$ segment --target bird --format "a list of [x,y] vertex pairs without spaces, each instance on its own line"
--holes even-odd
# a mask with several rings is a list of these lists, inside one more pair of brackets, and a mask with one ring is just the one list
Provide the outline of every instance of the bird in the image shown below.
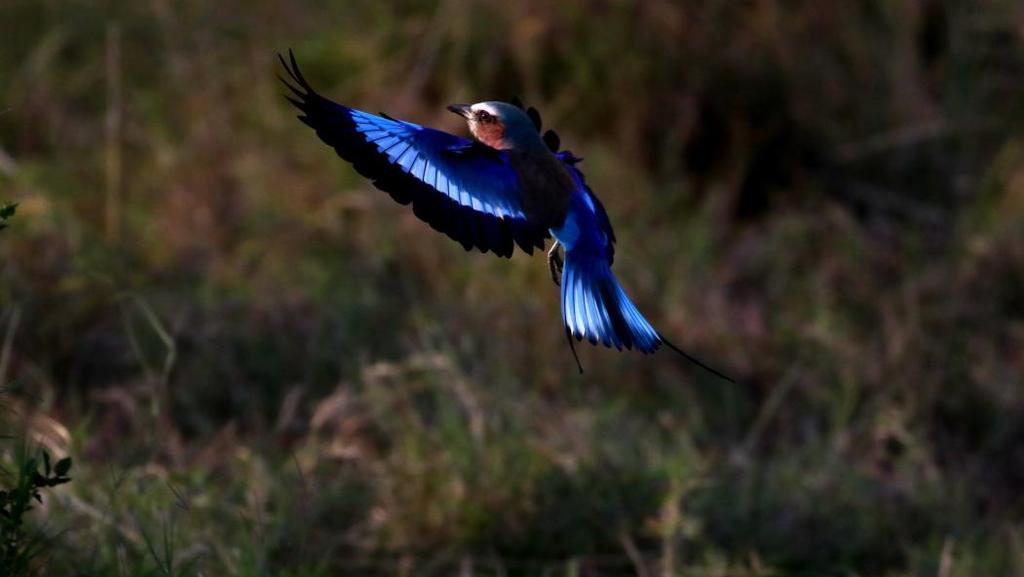
[[313,89],[300,70],[292,50],[287,57],[277,55],[288,77],[278,76],[289,92],[285,96],[300,112],[299,119],[314,130],[319,138],[378,188],[403,205],[411,205],[414,215],[467,249],[511,258],[516,246],[528,256],[554,238],[547,255],[550,277],[560,289],[562,319],[566,337],[580,373],[584,372],[572,340],[651,354],[663,345],[720,378],[736,382],[674,345],[641,314],[612,272],[616,239],[607,211],[587,183],[578,166],[582,159],[563,149],[555,131],[542,132],[540,114],[517,99],[448,105],[446,109],[464,119],[473,138],[466,138],[383,114],[373,114],[334,102]]

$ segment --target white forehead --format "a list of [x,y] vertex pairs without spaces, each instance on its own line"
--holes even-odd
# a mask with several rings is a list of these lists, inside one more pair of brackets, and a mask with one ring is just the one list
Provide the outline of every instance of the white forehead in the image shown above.
[[501,116],[501,112],[494,102],[481,102],[472,105],[470,109],[475,112],[483,110],[492,115],[500,117]]

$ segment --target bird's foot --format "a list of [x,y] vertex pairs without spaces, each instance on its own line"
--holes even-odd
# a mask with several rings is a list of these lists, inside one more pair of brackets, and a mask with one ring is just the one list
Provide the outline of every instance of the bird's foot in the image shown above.
[[560,244],[556,241],[552,246],[547,253],[549,269],[550,271],[551,277],[556,286],[560,286],[563,264],[562,256],[559,253]]

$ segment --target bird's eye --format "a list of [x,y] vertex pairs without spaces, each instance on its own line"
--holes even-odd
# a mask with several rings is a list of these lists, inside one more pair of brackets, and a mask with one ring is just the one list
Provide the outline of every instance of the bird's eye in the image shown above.
[[493,119],[492,115],[486,111],[482,110],[478,112],[477,117],[478,121],[486,123],[490,123]]

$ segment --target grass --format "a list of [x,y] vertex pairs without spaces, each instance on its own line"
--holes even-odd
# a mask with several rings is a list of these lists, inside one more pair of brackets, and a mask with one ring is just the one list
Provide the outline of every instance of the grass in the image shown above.
[[[38,575],[759,575],[1015,575],[1024,573],[1022,338],[1024,257],[1020,10],[1011,2],[826,5],[819,3],[594,3],[356,2],[339,4],[218,3],[5,3],[0,18],[0,199],[19,204],[0,236],[0,384],[18,383],[6,399],[32,444],[75,459],[75,478],[27,516],[46,543],[26,569]],[[619,240],[615,270],[642,310],[675,342],[740,380],[732,386],[664,354],[648,357],[583,347],[581,378],[563,341],[556,294],[540,257],[506,260],[464,252],[372,188],[294,119],[275,77],[275,53],[293,47],[312,85],[341,102],[459,131],[444,103],[521,95],[562,135],[611,214]],[[0,443],[3,464],[18,459],[17,443]]]

